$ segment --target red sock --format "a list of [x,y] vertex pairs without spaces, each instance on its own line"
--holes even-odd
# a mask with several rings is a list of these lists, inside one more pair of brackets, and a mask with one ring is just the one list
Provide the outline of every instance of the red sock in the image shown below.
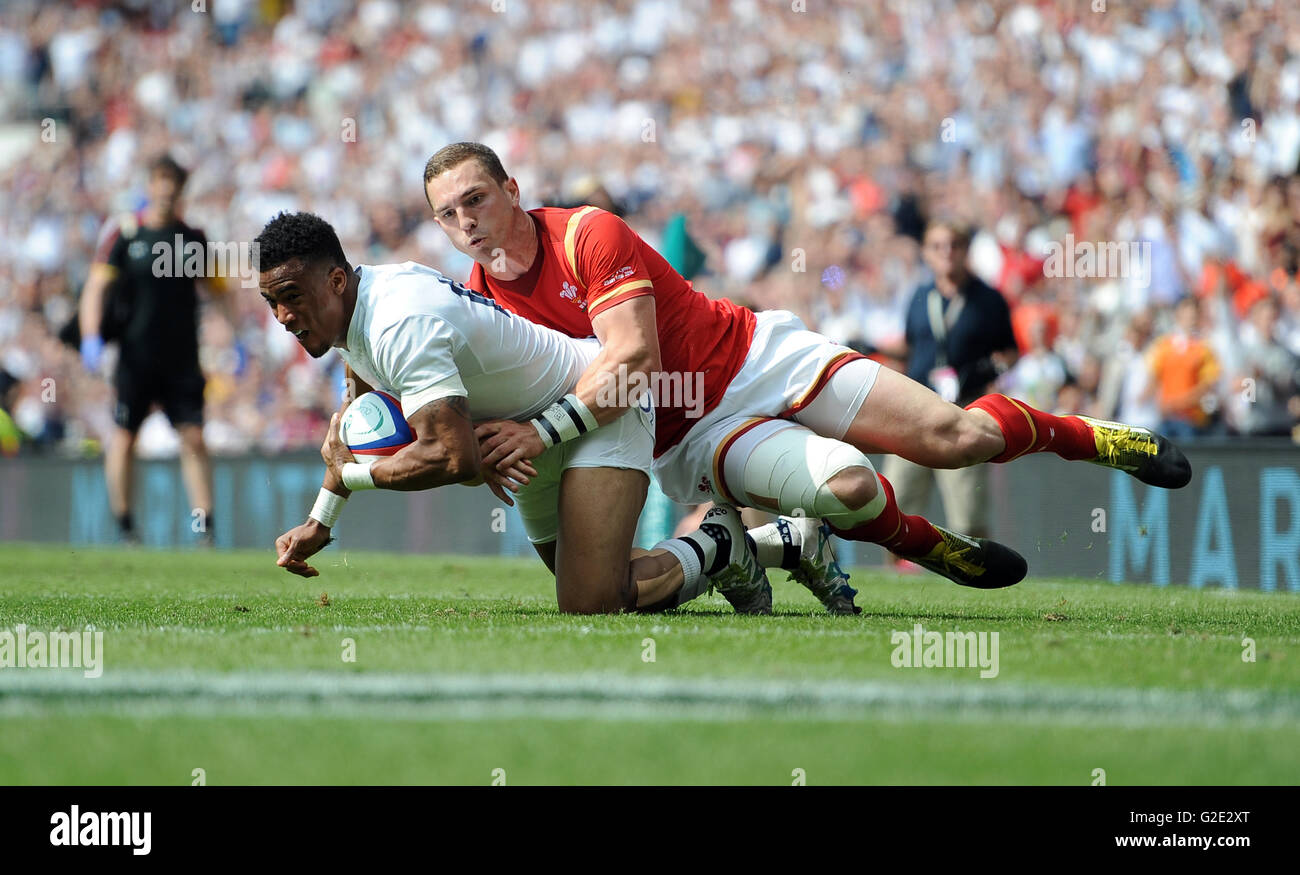
[[1092,429],[1080,418],[1073,416],[1057,416],[1037,410],[1024,403],[1000,394],[990,394],[973,401],[966,409],[978,408],[991,415],[1001,429],[1006,445],[1003,452],[987,461],[996,463],[1007,462],[1026,454],[1047,451],[1071,461],[1091,460],[1097,457],[1097,451]]
[[874,519],[846,530],[831,527],[837,534],[847,539],[880,544],[898,555],[906,557],[921,557],[927,555],[941,540],[941,536],[927,520],[921,516],[903,514],[896,503],[893,487],[883,475],[877,474],[886,498],[886,504],[880,515]]

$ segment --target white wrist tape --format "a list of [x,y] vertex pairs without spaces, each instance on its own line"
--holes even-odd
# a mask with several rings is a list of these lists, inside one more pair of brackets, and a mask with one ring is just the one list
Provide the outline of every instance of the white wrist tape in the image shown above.
[[322,487],[308,518],[318,521],[327,528],[332,528],[336,523],[346,502],[346,498]]
[[558,443],[574,439],[597,427],[597,422],[595,417],[583,402],[575,395],[571,393],[564,396],[531,421],[545,446],[549,448]]
[[352,491],[363,490],[369,490],[377,488],[373,480],[370,466],[354,462],[344,464],[341,473],[343,484]]

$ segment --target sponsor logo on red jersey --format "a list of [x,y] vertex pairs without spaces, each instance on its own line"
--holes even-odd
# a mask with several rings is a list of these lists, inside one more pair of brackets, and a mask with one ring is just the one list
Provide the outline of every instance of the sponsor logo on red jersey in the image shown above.
[[608,278],[603,282],[603,286],[607,287],[612,285],[631,276],[635,273],[635,268],[629,265],[621,268],[614,274]]

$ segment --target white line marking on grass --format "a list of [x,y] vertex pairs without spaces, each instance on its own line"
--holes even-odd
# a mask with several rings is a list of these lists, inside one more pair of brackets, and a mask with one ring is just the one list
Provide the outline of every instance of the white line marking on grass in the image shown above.
[[993,683],[805,682],[734,679],[649,678],[607,674],[457,674],[427,675],[322,672],[214,673],[122,671],[87,680],[79,671],[0,671],[0,716],[14,716],[53,709],[106,710],[127,714],[190,713],[274,715],[324,712],[374,719],[481,719],[521,716],[654,720],[675,719],[708,720],[766,717],[803,720],[932,719],[971,721],[1006,720],[1035,723],[1140,727],[1161,725],[1293,727],[1300,722],[1300,695],[1256,691],[1194,692],[1157,689],[1061,687]]
[[[628,617],[626,622],[602,626],[584,625],[580,623],[516,623],[504,621],[500,615],[474,616],[466,611],[438,618],[447,621],[440,623],[418,622],[407,623],[367,624],[315,620],[309,617],[297,622],[246,626],[228,625],[194,626],[174,624],[143,627],[138,624],[120,624],[104,618],[95,618],[96,627],[106,631],[135,633],[140,635],[269,636],[275,637],[300,633],[304,626],[318,632],[363,633],[401,633],[478,634],[489,628],[498,634],[531,639],[553,634],[568,636],[583,635],[620,639],[650,631],[656,624],[643,618]],[[745,627],[707,626],[677,622],[670,624],[660,621],[657,625],[675,635],[705,634],[716,638],[796,637],[802,640],[810,638],[840,638],[861,641],[875,637],[888,641],[888,628],[864,629],[860,626],[835,628],[832,624],[839,619],[826,614],[827,627],[756,625]],[[1225,640],[1238,641],[1233,635],[1225,635]],[[55,625],[56,621],[50,620],[45,625]],[[0,630],[7,627],[0,620]]]

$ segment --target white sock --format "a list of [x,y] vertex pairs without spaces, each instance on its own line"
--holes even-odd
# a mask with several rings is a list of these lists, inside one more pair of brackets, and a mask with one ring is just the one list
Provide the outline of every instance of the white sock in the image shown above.
[[675,605],[679,606],[699,596],[708,590],[708,577],[728,566],[730,559],[730,535],[721,524],[712,523],[681,537],[660,542],[656,547],[664,549],[678,559],[683,571],[683,585],[677,592]]
[[701,574],[706,577],[716,573],[726,567],[729,562],[731,550],[730,534],[720,524],[710,523],[675,540],[690,546],[686,548],[693,551],[698,559]]
[[663,541],[655,545],[654,549],[664,549],[679,560],[684,576],[684,582],[678,593],[677,604],[679,605],[696,597],[705,589],[705,578],[701,571],[701,557],[696,545],[681,537]]
[[681,537],[662,542],[657,546],[669,551],[681,561],[685,577],[682,602],[691,599],[705,588],[706,579],[725,569],[732,561],[733,545],[740,541],[742,550],[745,534],[739,511],[728,505],[717,505],[706,513],[700,528]]

